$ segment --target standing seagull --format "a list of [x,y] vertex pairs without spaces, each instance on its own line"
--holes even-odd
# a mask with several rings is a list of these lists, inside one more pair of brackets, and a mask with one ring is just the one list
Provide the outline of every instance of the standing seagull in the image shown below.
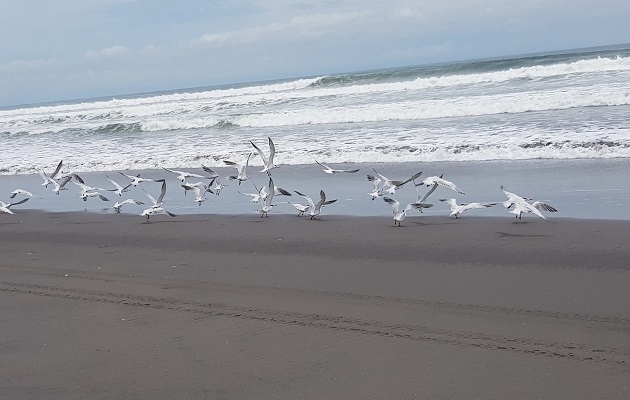
[[392,206],[394,223],[396,227],[396,225],[401,226],[401,221],[406,218],[406,213],[413,208],[415,208],[422,211],[422,208],[429,208],[433,206],[432,204],[424,203],[411,203],[407,204],[405,208],[401,212],[400,207],[400,203],[396,200],[388,197],[384,197],[383,200]]
[[228,180],[234,180],[238,181],[239,186],[243,181],[249,180],[248,179],[246,172],[252,152],[251,154],[250,152],[244,165],[235,163],[235,162],[227,160],[222,161],[227,165],[232,166],[237,168],[237,175],[228,176]]
[[260,172],[267,172],[268,175],[271,176],[271,170],[279,167],[274,164],[275,150],[275,146],[271,138],[268,136],[269,148],[270,153],[268,159],[264,152],[257,146],[251,141],[250,142],[256,150],[263,161],[264,167]]
[[440,199],[440,201],[445,202],[450,205],[451,212],[449,216],[455,216],[456,220],[458,217],[458,215],[465,211],[473,209],[477,209],[488,208],[497,204],[498,203],[481,203],[477,202],[471,203],[464,203],[460,205],[457,204],[456,199],[452,198],[446,199]]
[[261,217],[268,217],[268,214],[271,210],[273,206],[272,201],[275,191],[275,187],[272,179],[270,176],[269,183],[267,189],[267,196],[263,199],[261,196],[260,202],[261,208],[260,213],[261,211]]
[[14,215],[14,211],[13,213],[9,208],[13,206],[22,204],[29,200],[29,198],[28,197],[18,202],[12,203],[5,203],[1,201],[0,202],[0,212],[9,214]]
[[310,197],[303,194],[297,191],[294,192],[305,199],[306,199],[309,204],[308,210],[311,220],[320,214],[321,210],[323,206],[331,204],[338,200],[332,200],[326,201],[326,196],[323,190],[320,190],[320,199],[316,204]]
[[323,171],[328,174],[345,173],[355,173],[359,171],[359,169],[351,169],[353,170],[345,169],[334,169],[330,167],[315,160],[315,162],[319,165],[324,168]]

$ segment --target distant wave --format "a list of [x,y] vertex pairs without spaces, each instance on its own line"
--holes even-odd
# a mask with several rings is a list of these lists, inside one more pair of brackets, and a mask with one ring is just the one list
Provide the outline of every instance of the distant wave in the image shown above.
[[[630,139],[625,141],[611,140],[569,141],[548,141],[542,140],[518,144],[503,143],[499,144],[477,143],[441,145],[388,144],[376,143],[361,145],[345,145],[341,142],[323,144],[309,143],[302,145],[290,145],[277,155],[277,162],[281,165],[291,165],[310,164],[316,158],[324,159],[329,163],[377,163],[463,161],[520,160],[537,159],[583,159],[630,158]],[[245,157],[252,150],[243,143],[241,148],[235,148],[230,145],[216,144],[208,155],[208,150],[199,150],[198,146],[192,146],[182,151],[173,151],[173,147],[153,148],[150,153],[143,153],[131,147],[125,151],[77,154],[64,159],[64,163],[74,171],[103,171],[137,169],[157,169],[163,167],[200,168],[202,164],[214,167],[224,167],[223,160]],[[39,156],[37,160],[27,165],[20,164],[21,159],[2,160],[0,166],[0,174],[34,173],[40,168],[50,169],[58,162],[57,155],[43,152],[46,156]],[[261,164],[259,159],[253,158],[251,164],[253,168]]]

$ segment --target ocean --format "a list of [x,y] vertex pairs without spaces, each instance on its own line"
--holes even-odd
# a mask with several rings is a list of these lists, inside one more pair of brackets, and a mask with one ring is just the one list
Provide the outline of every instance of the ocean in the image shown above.
[[[49,171],[62,159],[66,170],[85,173],[104,171],[153,170],[162,168],[199,169],[202,164],[212,167],[224,167],[223,160],[244,161],[253,149],[250,140],[266,149],[267,136],[274,140],[277,152],[275,162],[283,168],[313,165],[315,160],[339,167],[363,166],[398,165],[428,171],[434,166],[455,163],[459,165],[494,165],[518,161],[535,166],[537,161],[556,163],[572,159],[571,165],[592,165],[610,160],[622,165],[621,177],[630,153],[630,45],[399,68],[213,87],[209,87],[4,108],[0,109],[0,175],[33,174],[42,169]],[[256,155],[251,160],[253,166],[263,165]],[[263,174],[259,174],[258,183],[264,184]]]

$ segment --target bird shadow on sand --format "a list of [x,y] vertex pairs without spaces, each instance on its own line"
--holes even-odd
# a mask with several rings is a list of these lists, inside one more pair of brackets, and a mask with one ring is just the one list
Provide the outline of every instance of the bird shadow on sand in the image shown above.
[[501,232],[497,231],[496,233],[497,233],[499,237],[550,237],[553,235],[539,234],[514,234],[506,232]]

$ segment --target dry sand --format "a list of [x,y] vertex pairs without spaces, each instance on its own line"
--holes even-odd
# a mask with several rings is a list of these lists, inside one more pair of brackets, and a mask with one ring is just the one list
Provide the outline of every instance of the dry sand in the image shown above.
[[630,221],[556,219],[554,224],[531,218],[518,222],[509,217],[483,218],[410,217],[397,229],[390,218],[363,218],[324,216],[321,220],[273,215],[269,217],[212,215],[152,218],[148,224],[137,216],[78,213],[58,214],[23,212],[16,216],[0,215],[0,399],[412,399],[624,399],[630,397]]

